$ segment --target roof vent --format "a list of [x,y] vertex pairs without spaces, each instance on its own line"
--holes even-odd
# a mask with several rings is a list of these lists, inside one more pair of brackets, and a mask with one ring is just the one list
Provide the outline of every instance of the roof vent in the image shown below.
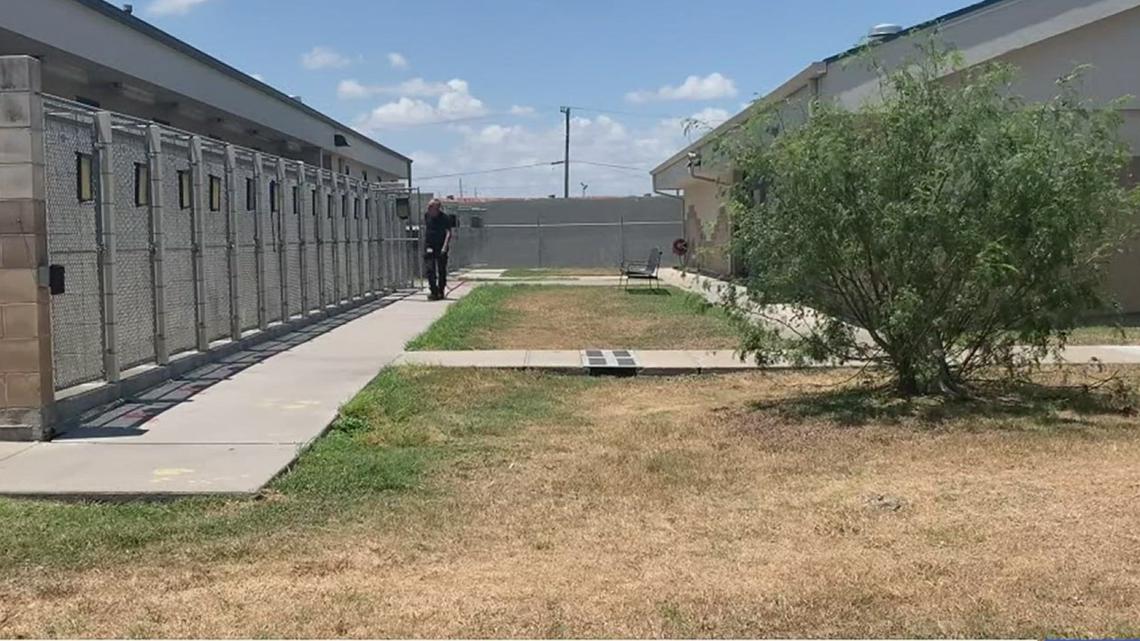
[[334,145],[337,147],[348,147],[351,145],[343,134],[334,134]]
[[884,23],[873,26],[867,36],[868,41],[873,42],[877,42],[885,40],[902,32],[904,28],[900,25],[891,23]]
[[133,14],[133,5],[131,4],[123,4],[122,7],[122,11],[127,14],[129,15]]

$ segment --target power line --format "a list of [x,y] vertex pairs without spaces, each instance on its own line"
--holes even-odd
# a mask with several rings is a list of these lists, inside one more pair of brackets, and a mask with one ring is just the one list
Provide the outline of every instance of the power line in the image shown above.
[[502,167],[484,170],[475,170],[471,171],[414,178],[419,182],[430,180],[464,176],[494,173],[523,169],[556,165],[561,163],[559,160],[554,162],[541,162],[514,166]]
[[581,164],[611,168],[631,170],[641,172],[648,172],[650,169],[645,168],[608,163],[584,160],[571,160],[571,163]]
[[584,111],[607,114],[631,116],[632,117],[657,118],[670,119],[683,119],[689,117],[673,114],[661,114],[637,112],[628,111],[613,109],[589,107],[577,106],[573,106],[570,108]]

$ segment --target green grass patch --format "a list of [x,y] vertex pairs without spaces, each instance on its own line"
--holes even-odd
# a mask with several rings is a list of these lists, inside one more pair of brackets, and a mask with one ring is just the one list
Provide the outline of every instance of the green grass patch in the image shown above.
[[501,276],[502,278],[525,279],[572,279],[584,276],[618,276],[618,268],[615,266],[611,268],[514,268],[505,270]]
[[343,522],[372,518],[380,528],[402,499],[431,490],[431,470],[450,460],[500,446],[492,438],[538,420],[574,419],[564,402],[567,388],[592,384],[588,379],[449,369],[387,368],[343,409],[329,433],[318,441],[260,499],[246,500],[193,498],[161,503],[70,503],[0,499],[0,569],[11,571],[43,567],[73,567],[128,562],[133,558],[163,554],[206,559],[243,557],[267,540],[286,545],[290,538]]
[[479,340],[479,331],[509,323],[514,315],[503,306],[506,300],[521,293],[526,286],[485,285],[477,287],[458,302],[450,306],[442,317],[434,323],[424,332],[406,345],[407,350],[455,350],[490,349],[486,342]]
[[1089,325],[1076,328],[1070,333],[1067,341],[1067,345],[1140,345],[1140,326],[1134,325]]

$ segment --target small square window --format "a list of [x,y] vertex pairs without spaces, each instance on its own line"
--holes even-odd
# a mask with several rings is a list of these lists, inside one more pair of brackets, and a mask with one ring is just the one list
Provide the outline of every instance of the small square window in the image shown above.
[[180,209],[189,209],[191,206],[191,172],[188,170],[177,171],[179,204]]
[[94,200],[94,184],[92,156],[89,154],[77,153],[76,158],[77,190],[77,199],[81,202],[88,202]]
[[221,211],[222,180],[219,176],[209,175],[209,207],[210,211]]
[[278,185],[276,181],[270,181],[269,186],[269,201],[271,213],[279,213],[278,192]]
[[145,206],[149,204],[150,200],[149,195],[150,191],[149,176],[149,168],[146,164],[140,163],[135,163],[134,168],[134,202],[135,206]]
[[246,178],[246,207],[247,211],[253,211],[256,207],[256,201],[257,203],[255,181],[251,178]]

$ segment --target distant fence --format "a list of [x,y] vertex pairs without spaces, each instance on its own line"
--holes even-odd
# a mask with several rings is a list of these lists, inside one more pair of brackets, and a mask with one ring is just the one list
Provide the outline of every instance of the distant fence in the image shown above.
[[683,237],[682,207],[680,200],[664,197],[632,197],[626,198],[554,199],[535,199],[492,201],[482,203],[444,204],[448,213],[457,214],[460,221],[450,262],[456,267],[475,266],[502,267],[616,267],[624,261],[644,261],[653,247],[660,248],[664,253],[663,260],[667,264],[672,259],[671,246],[675,239]]
[[419,269],[417,243],[396,215],[398,201],[410,192],[390,184],[368,183],[299,162],[231,145],[157,124],[55,98],[44,97],[44,136],[49,259],[54,273],[63,273],[64,291],[51,298],[54,379],[56,390],[94,381],[118,381],[121,371],[150,363],[164,365],[179,352],[207,352],[216,341],[241,339],[247,333],[311,315],[330,313],[386,291],[411,285]]

